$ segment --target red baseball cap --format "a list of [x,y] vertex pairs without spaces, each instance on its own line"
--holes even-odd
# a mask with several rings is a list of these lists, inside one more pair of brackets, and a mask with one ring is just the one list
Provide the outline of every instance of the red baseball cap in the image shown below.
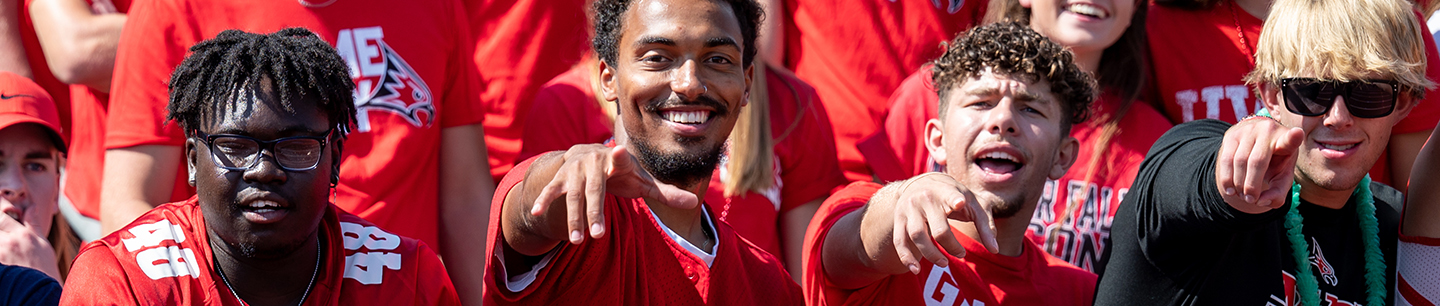
[[66,149],[66,145],[61,137],[58,111],[51,97],[40,86],[29,79],[10,72],[0,72],[0,130],[21,123],[34,123],[46,127],[57,148],[63,153]]

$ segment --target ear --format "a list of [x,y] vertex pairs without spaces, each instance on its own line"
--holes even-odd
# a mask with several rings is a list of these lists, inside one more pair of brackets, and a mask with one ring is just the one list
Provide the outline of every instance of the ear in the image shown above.
[[1018,2],[1022,7],[1027,8],[1027,9],[1032,7],[1032,3],[1033,4],[1031,0],[1018,0]]
[[1402,119],[1407,117],[1411,111],[1415,109],[1420,100],[1415,98],[1414,96],[1406,92],[1402,92],[1398,100],[1394,110],[1391,116],[1397,124]]
[[1260,91],[1258,95],[1261,101],[1272,116],[1273,117],[1284,112],[1288,112],[1284,105],[1284,101],[1280,91],[1277,85],[1267,83],[1258,87]]
[[191,187],[195,187],[196,183],[196,170],[198,166],[198,152],[197,148],[199,144],[195,138],[187,137],[185,144],[185,157],[187,168],[188,179],[187,182]]
[[341,154],[343,151],[343,142],[338,141],[339,136],[332,136],[337,139],[329,149],[331,158],[331,169],[330,182],[332,187],[338,184],[341,161],[343,157]]
[[613,102],[618,101],[617,84],[615,77],[614,67],[611,66],[603,60],[596,60],[599,66],[599,79],[601,82],[601,95],[605,101]]
[[764,76],[757,76],[756,73],[763,73],[766,69],[755,69],[755,65],[759,65],[763,64],[759,61],[753,61],[751,66],[745,69],[744,73],[745,77],[745,89],[743,97],[741,107],[748,106],[749,102],[750,94],[751,87],[753,83],[752,82],[755,77],[766,77]]
[[942,166],[947,166],[946,149],[944,146],[943,123],[939,118],[928,120],[925,125],[924,137],[923,140],[932,160],[936,163]]
[[1054,163],[1049,174],[1049,179],[1054,180],[1058,180],[1064,175],[1077,159],[1079,144],[1077,139],[1067,135],[1062,139],[1055,156]]

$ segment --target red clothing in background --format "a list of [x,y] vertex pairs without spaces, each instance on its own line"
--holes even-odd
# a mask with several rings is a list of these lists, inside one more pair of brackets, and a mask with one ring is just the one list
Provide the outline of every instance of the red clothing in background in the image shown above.
[[486,85],[480,92],[486,107],[484,126],[489,162],[495,181],[499,181],[518,160],[517,156],[522,148],[521,138],[532,99],[542,85],[578,62],[589,47],[590,28],[586,14],[588,0],[477,0],[464,1],[469,18],[470,32],[476,36],[474,62],[480,73],[480,83]]
[[[339,183],[333,201],[337,206],[397,233],[438,246],[438,205],[441,129],[480,123],[485,112],[480,101],[471,43],[463,8],[458,1],[417,2],[399,6],[380,0],[336,1],[327,6],[310,8],[293,1],[274,0],[241,2],[190,0],[140,1],[133,7],[118,49],[105,148],[112,149],[143,145],[181,146],[185,138],[177,124],[165,121],[169,76],[195,42],[213,37],[226,29],[239,29],[254,33],[270,33],[289,27],[306,27],[335,46],[347,63],[356,88],[357,122],[345,142]],[[194,192],[188,188],[186,168],[182,163],[177,170],[174,197],[183,198]]]
[[871,0],[853,1],[831,0],[785,0],[784,13],[789,21],[786,25],[785,64],[799,77],[815,87],[832,121],[839,160],[848,180],[870,181],[872,174],[866,159],[856,148],[857,142],[878,130],[888,107],[887,98],[909,73],[943,53],[942,43],[953,39],[956,35],[981,22],[988,1],[936,0]]
[[[85,85],[69,85],[70,100],[56,103],[70,105],[72,121],[67,132],[70,132],[70,146],[67,156],[64,194],[80,213],[91,218],[99,219],[99,205],[103,170],[105,126],[109,101],[109,94]],[[111,3],[119,13],[127,13],[131,4],[131,0],[96,0],[91,3],[102,2]]]

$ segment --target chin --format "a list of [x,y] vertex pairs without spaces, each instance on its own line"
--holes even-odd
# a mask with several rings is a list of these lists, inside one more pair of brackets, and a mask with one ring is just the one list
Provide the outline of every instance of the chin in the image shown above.
[[1311,182],[1321,188],[1329,190],[1345,190],[1357,187],[1357,186],[1366,174],[1363,172],[1355,173],[1330,171],[1330,169],[1318,171],[1302,171]]

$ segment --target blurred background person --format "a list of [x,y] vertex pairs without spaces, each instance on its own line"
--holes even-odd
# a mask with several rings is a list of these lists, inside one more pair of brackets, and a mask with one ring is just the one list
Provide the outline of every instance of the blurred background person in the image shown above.
[[[0,218],[0,264],[24,267],[40,271],[56,281],[64,281],[80,242],[59,215],[57,204],[63,153],[66,147],[60,135],[58,113],[48,95],[35,83],[14,73],[0,72],[0,212],[5,213]],[[24,273],[6,269],[0,287],[4,287],[11,276],[24,278]]]

